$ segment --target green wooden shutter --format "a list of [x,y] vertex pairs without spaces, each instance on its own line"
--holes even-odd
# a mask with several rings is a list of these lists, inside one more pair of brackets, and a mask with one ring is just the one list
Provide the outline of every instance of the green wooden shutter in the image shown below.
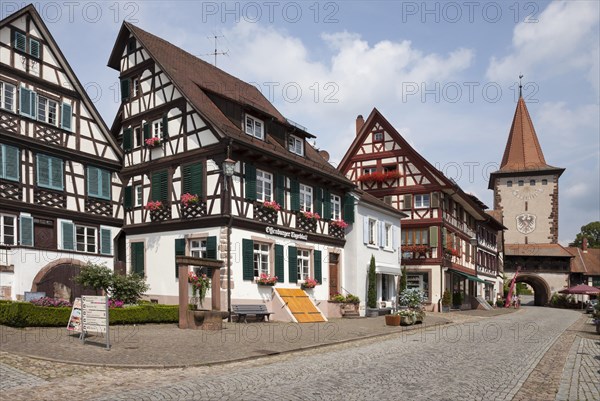
[[206,257],[209,259],[217,259],[217,237],[215,236],[211,236],[207,238],[206,245]]
[[446,227],[442,227],[442,247],[445,249],[447,246],[447,231]]
[[332,215],[333,211],[332,210],[331,193],[327,190],[323,190],[323,216],[321,216],[325,219],[332,219]]
[[124,197],[123,201],[124,205],[124,209],[129,210],[133,208],[133,188],[132,186],[128,186],[124,188]]
[[99,168],[100,188],[100,196],[104,199],[110,200],[111,196],[111,180],[112,176],[111,172],[110,172],[106,170],[100,170]]
[[202,198],[203,196],[203,163],[197,163],[189,166],[189,187],[188,189],[190,194],[197,195]]
[[50,187],[50,160],[48,156],[40,154],[36,154],[37,179],[36,181],[38,186],[46,187]]
[[51,157],[50,160],[50,185],[53,189],[62,190],[64,189],[63,178],[64,164],[63,160]]
[[[186,246],[186,240],[182,238],[183,239],[175,239],[175,256],[185,256]],[[178,278],[179,276],[179,267],[177,263],[175,263],[175,277]]]
[[18,148],[11,146],[3,145],[0,151],[0,177],[11,180],[19,181],[20,163],[20,152]]
[[145,255],[144,244],[143,242],[132,242],[131,245],[131,259],[132,273],[135,273],[144,276],[144,259]]
[[256,200],[256,169],[252,164],[245,163],[245,198],[251,200]]
[[20,218],[20,245],[25,246],[34,246],[33,229],[33,219],[31,216],[27,216],[21,215]]
[[150,126],[146,121],[143,125],[143,133],[144,141],[151,138],[150,130]]
[[162,129],[162,139],[166,139],[165,140],[169,138],[168,121],[168,115],[164,115],[162,121],[163,122]]
[[121,79],[121,101],[123,102],[129,99],[130,95],[130,79],[128,78],[125,78]]
[[318,250],[314,250],[314,277],[321,285],[322,283],[322,252]]
[[185,165],[187,166],[182,166],[182,189],[181,193],[183,194],[188,193],[192,194],[192,170],[191,165]]
[[436,247],[438,246],[438,242],[439,228],[436,226],[432,226],[430,227],[429,228],[429,246],[432,247]]
[[63,221],[61,222],[62,240],[62,250],[75,250],[75,229],[74,224],[70,222]]
[[15,31],[14,34],[14,48],[23,52],[27,51],[26,50],[26,36],[19,32]]
[[152,174],[151,192],[151,197],[153,201],[168,202],[168,174],[166,170],[162,171],[157,171]]
[[412,209],[412,194],[405,194],[403,200],[404,198],[403,205],[403,210],[408,210]]
[[33,118],[35,118],[35,108],[33,104],[35,97],[33,92],[28,89],[24,87],[20,87],[20,114]]
[[298,281],[297,258],[297,248],[289,245],[288,249],[288,253],[289,275],[289,282],[291,283],[295,283]]
[[280,174],[276,174],[275,178],[276,180],[275,197],[275,201],[283,208],[285,208],[285,184],[286,178],[284,175]]
[[285,282],[284,281],[284,249],[283,245],[280,245],[276,244],[275,247],[275,274],[277,277],[277,281],[281,283]]
[[30,38],[29,45],[29,54],[34,57],[36,58],[40,58],[40,43],[36,40]]
[[343,211],[343,220],[348,223],[354,223],[355,219],[354,197],[350,194],[346,194],[344,198]]
[[123,148],[125,151],[129,151],[133,149],[133,142],[132,129],[130,128],[125,128],[123,131]]
[[98,197],[100,194],[99,190],[100,170],[97,168],[87,166],[87,188],[89,196]]
[[313,196],[314,212],[318,213],[319,215],[323,217],[323,192],[322,188],[316,187],[315,186]]
[[100,252],[101,254],[110,255],[112,254],[112,240],[111,229],[101,228],[100,231]]
[[61,108],[61,128],[70,131],[72,130],[72,107],[70,104],[62,103]]
[[290,210],[295,211],[299,211],[300,209],[299,188],[299,181],[295,179],[290,179]]
[[253,242],[252,240],[244,239],[242,241],[243,271],[243,280],[252,280],[254,279]]
[[430,204],[432,208],[438,208],[440,203],[439,200],[439,195],[441,195],[437,192],[432,192],[430,195],[430,200],[431,200]]

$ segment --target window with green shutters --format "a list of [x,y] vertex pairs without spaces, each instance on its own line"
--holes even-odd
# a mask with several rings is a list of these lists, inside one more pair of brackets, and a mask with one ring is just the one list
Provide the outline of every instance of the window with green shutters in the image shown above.
[[332,219],[333,217],[332,203],[331,196],[330,192],[324,189],[323,190],[323,216],[321,216],[325,219]]
[[[186,250],[186,240],[183,238],[179,239],[175,239],[175,256],[185,256]],[[175,277],[178,278],[179,276],[179,267],[177,263],[175,263]]]
[[314,250],[314,277],[317,282],[321,284],[322,284],[322,252],[318,250]]
[[168,139],[169,135],[168,124],[168,115],[164,115],[162,121],[162,139]]
[[75,227],[73,223],[69,221],[61,221],[60,225],[61,231],[61,249],[66,250],[75,250]]
[[152,138],[151,137],[150,125],[146,122],[145,122],[142,127],[143,129],[143,136],[144,142],[145,144],[145,140]]
[[286,178],[284,175],[280,174],[276,174],[275,202],[276,201],[282,208],[285,208],[285,186]]
[[277,281],[281,283],[285,282],[284,281],[284,249],[283,245],[280,245],[276,244],[274,248],[275,256],[275,276],[277,276]]
[[26,50],[26,36],[23,34],[19,32],[15,31],[14,34],[13,42],[14,48],[23,52],[27,51]]
[[206,243],[206,258],[211,259],[217,259],[217,240],[216,236],[211,236],[207,238]]
[[245,198],[251,200],[256,200],[256,169],[252,164],[245,163]]
[[344,198],[343,213],[343,220],[347,223],[354,223],[355,219],[354,202],[354,197],[350,194],[346,194]]
[[297,248],[295,247],[289,246],[288,249],[288,264],[289,272],[288,270],[289,278],[289,282],[292,283],[296,283],[298,278],[297,254]]
[[122,102],[127,101],[130,97],[130,79],[128,78],[122,78],[120,83],[121,91],[121,100]]
[[61,108],[61,128],[65,130],[72,131],[72,107],[71,105],[66,103],[62,103]]
[[188,193],[192,195],[198,195],[201,199],[203,196],[203,163],[196,163],[184,166],[183,167],[183,183],[182,194]]
[[313,212],[314,212],[318,213],[321,217],[325,218],[323,212],[323,189],[315,186],[313,195],[314,193],[313,206],[314,204]]
[[300,211],[300,185],[298,180],[294,179],[290,179],[290,210],[295,211]]
[[169,193],[168,188],[168,173],[165,169],[161,171],[157,171],[152,173],[151,196],[153,201],[160,201],[164,203],[168,201],[169,197],[168,196]]
[[36,97],[36,93],[24,87],[20,87],[20,100],[19,104],[21,109],[19,110],[20,114],[34,119],[36,118],[36,104],[37,106]]
[[88,196],[93,197],[104,199],[111,199],[111,173],[108,171],[94,167],[88,166],[87,169],[87,184]]
[[30,38],[29,43],[29,54],[34,57],[36,58],[40,58],[40,45],[39,41]]
[[139,275],[144,276],[145,266],[145,247],[143,242],[131,242],[131,272]]
[[19,181],[20,161],[20,152],[18,148],[12,146],[6,145],[0,145],[0,178],[15,181]]
[[37,153],[36,158],[37,186],[61,191],[64,189],[63,180],[63,160],[53,157]]
[[28,215],[20,215],[20,245],[25,246],[34,246],[33,229],[33,218]]
[[110,229],[106,228],[100,228],[100,253],[106,255],[111,255],[112,253],[112,232]]
[[129,151],[133,149],[133,140],[132,129],[130,128],[126,128],[124,129],[123,130],[123,140],[122,144],[123,148],[125,151]]
[[125,211],[126,210],[131,210],[133,207],[133,188],[132,186],[128,186],[124,188],[123,203]]
[[254,266],[254,241],[247,239],[243,239],[242,242],[243,276],[243,280],[250,280],[250,281],[254,280],[254,274],[253,270]]

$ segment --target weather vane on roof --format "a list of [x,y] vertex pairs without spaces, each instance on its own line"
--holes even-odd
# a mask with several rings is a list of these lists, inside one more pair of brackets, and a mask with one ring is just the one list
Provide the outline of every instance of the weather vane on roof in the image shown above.
[[218,38],[224,38],[224,36],[222,35],[214,35],[211,37],[206,37],[209,39],[214,39],[215,45],[215,47],[214,52],[205,54],[206,56],[210,55],[214,56],[214,65],[216,68],[217,64],[217,56],[220,55],[228,55],[228,51],[219,52],[217,48],[218,40]]
[[523,97],[522,96],[522,81],[521,81],[523,77],[523,76],[521,73],[519,76],[519,98]]

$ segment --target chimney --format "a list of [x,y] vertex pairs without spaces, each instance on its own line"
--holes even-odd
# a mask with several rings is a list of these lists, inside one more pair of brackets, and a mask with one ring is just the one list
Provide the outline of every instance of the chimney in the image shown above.
[[585,237],[583,237],[582,242],[582,249],[583,253],[587,253],[588,241],[589,240]]
[[358,135],[364,124],[364,119],[362,115],[358,115],[356,119],[356,135]]

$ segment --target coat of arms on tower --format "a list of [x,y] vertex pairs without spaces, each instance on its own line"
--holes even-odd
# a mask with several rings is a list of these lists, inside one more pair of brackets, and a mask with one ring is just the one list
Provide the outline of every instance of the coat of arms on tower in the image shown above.
[[531,233],[535,230],[536,216],[532,214],[528,213],[523,213],[516,216],[517,229],[520,233],[527,234]]

